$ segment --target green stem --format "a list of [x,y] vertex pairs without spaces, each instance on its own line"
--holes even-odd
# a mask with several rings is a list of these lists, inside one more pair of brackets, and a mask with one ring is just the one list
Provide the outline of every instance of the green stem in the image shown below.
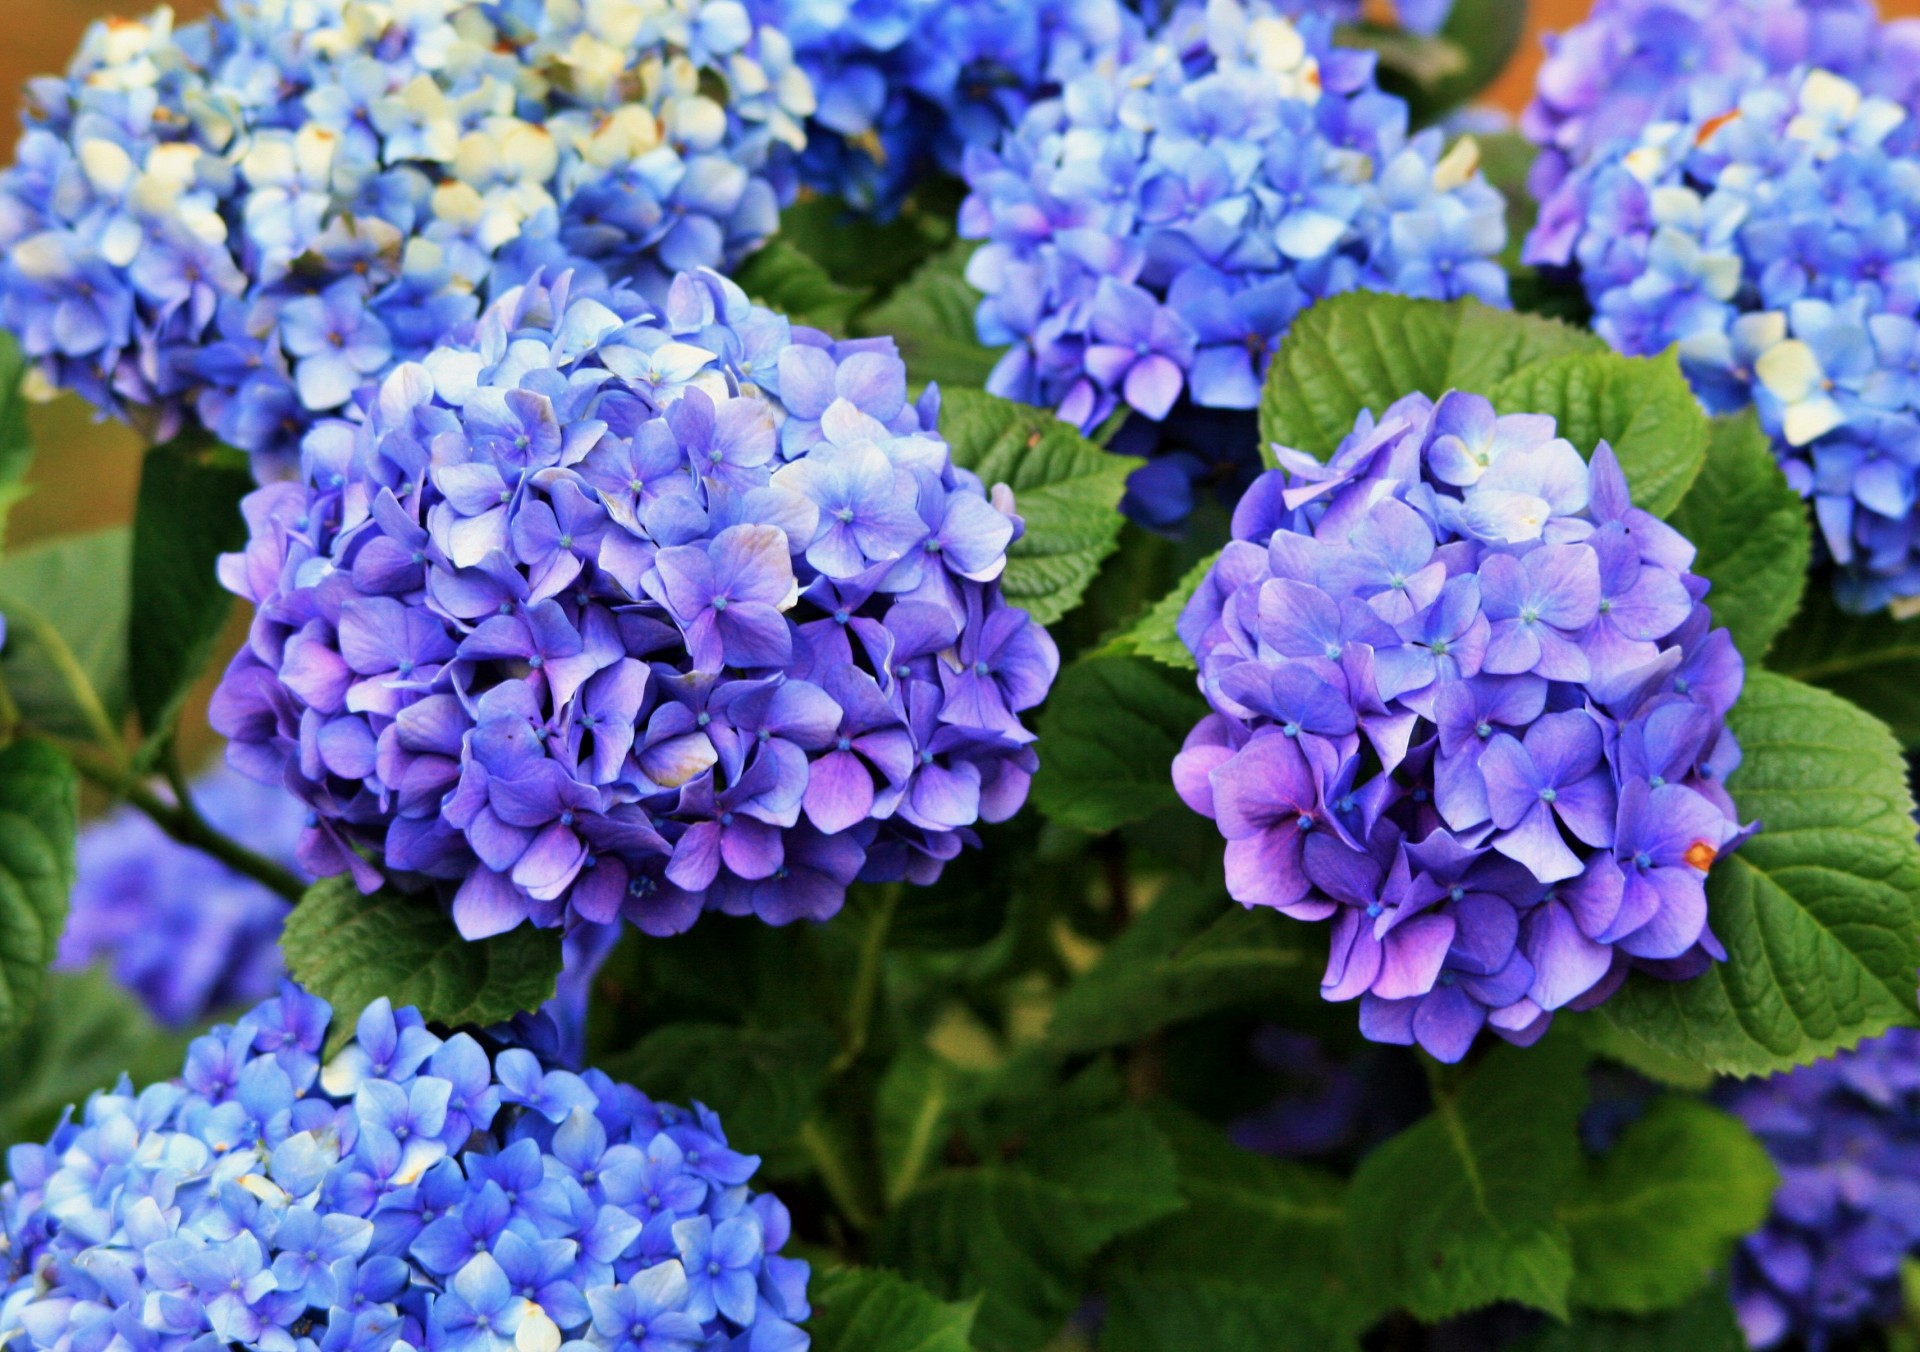
[[798,1140],[816,1169],[834,1204],[849,1224],[861,1231],[871,1229],[876,1222],[870,1211],[860,1199],[860,1192],[851,1170],[824,1129],[816,1121],[808,1121],[799,1129]]
[[306,889],[296,876],[278,864],[254,852],[209,826],[184,798],[185,806],[168,803],[138,777],[120,765],[108,763],[80,748],[68,748],[75,765],[83,776],[138,808],[173,839],[213,857],[239,873],[256,880],[292,902],[299,902]]
[[866,1050],[875,1006],[877,1002],[886,941],[904,889],[894,883],[884,888],[869,920],[863,938],[852,990],[848,1005],[846,1040],[841,1051],[829,1068],[830,1075],[838,1076],[852,1067]]
[[42,649],[62,679],[100,748],[121,764],[125,761],[124,738],[102,704],[89,677],[56,627],[32,606],[11,596],[0,596],[0,610],[4,610],[9,622],[27,632]]

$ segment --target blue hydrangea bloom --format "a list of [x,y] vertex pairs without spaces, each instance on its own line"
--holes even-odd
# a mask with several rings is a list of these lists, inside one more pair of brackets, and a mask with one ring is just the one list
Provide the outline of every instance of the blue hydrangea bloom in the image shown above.
[[682,275],[658,311],[629,291],[574,291],[569,278],[514,290],[422,362],[396,368],[358,419],[323,422],[306,438],[301,481],[265,487],[245,502],[252,542],[221,564],[225,584],[258,607],[250,643],[233,661],[211,707],[238,769],[292,789],[313,811],[299,857],[315,875],[350,871],[369,889],[387,872],[446,884],[461,931],[478,938],[517,926],[630,921],[655,935],[683,931],[707,908],[780,922],[833,915],[855,878],[931,880],[985,820],[1002,821],[1022,805],[1037,758],[1020,714],[1042,701],[1059,666],[1052,639],[999,589],[1008,547],[1024,529],[1003,486],[990,495],[936,434],[937,389],[910,404],[905,369],[889,339],[837,342],[751,304],[733,283],[708,273]]
[[[1176,430],[1187,410],[1253,410],[1269,355],[1295,316],[1318,298],[1359,287],[1444,299],[1469,296],[1504,305],[1506,276],[1495,260],[1505,241],[1504,204],[1478,172],[1478,146],[1464,138],[1445,154],[1438,130],[1408,138],[1406,104],[1376,87],[1373,54],[1335,48],[1324,16],[1293,21],[1262,1],[1212,0],[1177,8],[1133,60],[1093,67],[1029,110],[996,148],[968,152],[961,232],[987,242],[971,258],[968,278],[985,296],[976,318],[983,343],[1010,346],[988,382],[996,394],[1056,408],[1063,419],[1089,431],[1124,406],[1152,442],[1170,417],[1165,444],[1224,440]],[[1204,459],[1189,453],[1172,468],[1153,465],[1134,486],[1137,517],[1164,526],[1185,515],[1179,474],[1203,475]],[[1242,435],[1223,439],[1253,459],[1252,417],[1242,417]]]
[[40,377],[164,440],[195,419],[225,441],[256,454],[263,477],[291,466],[302,430],[475,314],[482,300],[564,253],[659,294],[677,269],[735,262],[774,230],[812,104],[811,87],[781,34],[754,26],[740,0],[500,0],[409,4],[401,14],[372,0],[320,0],[303,6],[228,0],[216,18],[174,31],[169,11],[94,26],[65,77],[34,81],[14,165],[0,177],[0,322],[17,335]]
[[733,1150],[712,1111],[658,1103],[600,1073],[549,1069],[532,1050],[431,1033],[415,1011],[375,1002],[359,1018],[356,1040],[323,1063],[330,1006],[287,984],[279,996],[191,1044],[179,1079],[137,1090],[125,1079],[61,1123],[47,1144],[14,1147],[0,1201],[6,1243],[0,1251],[0,1341],[41,1352],[110,1344],[166,1352],[242,1347],[255,1352],[616,1352],[805,1352],[809,1265],[780,1255],[791,1226],[779,1199],[747,1188],[759,1158]]
[[[289,905],[271,890],[197,850],[171,840],[147,817],[125,806],[83,830],[77,843],[77,877],[55,965],[72,970],[103,962],[118,983],[138,996],[158,1021],[178,1028],[198,1024],[213,1014],[256,1003],[273,993],[284,970],[277,943]],[[202,778],[193,788],[195,806],[214,829],[245,842],[256,852],[291,869],[307,810],[291,795],[222,768]]]
[[1522,116],[1521,130],[1540,147],[1529,182],[1548,219],[1561,219],[1571,210],[1567,176],[1601,151],[1621,141],[1632,141],[1651,122],[1686,117],[1690,110],[1726,105],[1751,80],[1809,65],[1835,71],[1883,96],[1908,101],[1920,86],[1920,20],[1880,23],[1873,0],[1597,0],[1581,24],[1545,38],[1547,54],[1539,72],[1534,97]]
[[757,21],[786,33],[817,94],[802,169],[806,182],[867,212],[890,216],[908,192],[935,174],[959,174],[965,147],[991,144],[1035,99],[1056,91],[1061,81],[1098,60],[1111,59],[1144,32],[1140,18],[1117,0],[772,0],[749,0]]
[[1744,666],[1725,629],[1713,629],[1687,540],[1631,503],[1622,471],[1603,442],[1589,466],[1543,415],[1496,416],[1486,399],[1454,391],[1436,404],[1418,393],[1359,421],[1329,463],[1286,448],[1236,508],[1232,538],[1178,621],[1212,711],[1192,732],[1173,769],[1183,800],[1221,827],[1229,892],[1240,902],[1331,925],[1331,952],[1321,991],[1329,1001],[1359,998],[1362,1033],[1458,1061],[1483,1027],[1520,1044],[1541,1036],[1557,1008],[1586,1008],[1610,995],[1633,966],[1678,979],[1725,955],[1709,927],[1703,880],[1713,860],[1743,839],[1722,781],[1740,756],[1723,718],[1743,687]]
[[1837,564],[1840,603],[1865,612],[1920,593],[1920,560],[1914,511],[1920,487],[1920,384],[1913,373],[1920,356],[1920,265],[1908,242],[1920,225],[1920,127],[1906,110],[1824,70],[1754,83],[1729,105],[1705,105],[1691,120],[1658,122],[1583,166],[1567,181],[1574,212],[1562,221],[1541,220],[1528,246],[1535,260],[1574,266],[1595,308],[1594,329],[1622,351],[1651,354],[1674,344],[1702,400],[1717,412],[1754,401],[1792,484],[1812,501],[1825,548]]
[[1735,1309],[1750,1346],[1767,1349],[1793,1341],[1819,1352],[1865,1326],[1897,1317],[1902,1303],[1899,1270],[1903,1256],[1920,1249],[1920,1032],[1899,1028],[1837,1056],[1765,1081],[1734,1086],[1726,1096],[1728,1105],[1764,1142],[1782,1176],[1769,1219],[1736,1252],[1732,1283]]

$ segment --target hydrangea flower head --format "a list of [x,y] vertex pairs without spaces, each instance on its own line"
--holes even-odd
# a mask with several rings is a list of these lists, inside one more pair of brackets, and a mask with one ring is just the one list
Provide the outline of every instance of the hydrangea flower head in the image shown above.
[[1782,1177],[1768,1221],[1737,1249],[1732,1277],[1734,1306],[1750,1347],[1771,1348],[1794,1340],[1821,1349],[1868,1324],[1897,1317],[1902,1303],[1899,1272],[1903,1258],[1920,1244],[1920,1032],[1897,1028],[1852,1050],[1765,1081],[1733,1086],[1727,1102],[1766,1145]]
[[733,1150],[712,1111],[657,1103],[600,1073],[552,1070],[530,1049],[429,1032],[417,1012],[376,1001],[359,1018],[356,1040],[323,1063],[330,1007],[288,984],[277,997],[193,1043],[179,1079],[137,1090],[125,1079],[62,1123],[47,1144],[15,1147],[0,1200],[6,1245],[0,1256],[0,1340],[45,1352],[114,1341],[162,1352],[230,1346],[260,1352],[509,1352],[688,1352],[710,1347],[805,1352],[808,1264],[780,1256],[791,1226],[779,1199],[747,1188],[759,1159]]
[[[175,1027],[194,1026],[214,1014],[255,1003],[272,994],[284,969],[277,942],[289,906],[275,892],[199,851],[173,841],[145,816],[125,806],[83,830],[77,843],[77,877],[55,965],[74,970],[100,962],[162,1022]],[[194,805],[215,830],[247,841],[255,851],[290,869],[307,812],[297,799],[278,788],[264,786],[227,768],[204,776],[194,787]]]
[[[1501,198],[1477,172],[1478,148],[1467,138],[1445,154],[1438,130],[1408,137],[1406,104],[1377,88],[1372,54],[1333,47],[1325,18],[1291,19],[1261,0],[1212,0],[1180,6],[1129,61],[1099,63],[1067,81],[1060,95],[1035,103],[995,149],[968,153],[961,233],[987,241],[970,259],[968,279],[986,295],[976,316],[982,342],[1009,348],[988,381],[993,393],[1058,409],[1061,418],[1089,431],[1122,406],[1152,426],[1190,410],[1255,409],[1267,360],[1296,314],[1321,297],[1360,287],[1444,300],[1465,296],[1505,304],[1506,278],[1494,259],[1506,238]],[[1142,482],[1135,491],[1146,507],[1180,488]]]
[[756,19],[787,34],[816,91],[817,108],[810,125],[802,172],[810,184],[868,212],[889,216],[908,192],[937,172],[957,176],[967,146],[988,146],[1037,99],[1056,91],[1064,79],[1097,61],[1114,59],[1144,33],[1141,19],[1119,0],[859,0],[751,0]]
[[1687,121],[1659,122],[1584,166],[1568,180],[1569,215],[1541,221],[1528,245],[1537,262],[1575,267],[1595,310],[1594,329],[1621,351],[1651,354],[1674,344],[1702,401],[1717,412],[1754,402],[1794,488],[1812,499],[1824,547],[1839,566],[1839,601],[1851,609],[1872,610],[1920,592],[1914,507],[1920,492],[1920,386],[1914,379],[1920,268],[1907,242],[1920,227],[1920,127],[1906,109],[1829,72],[1816,70],[1755,83],[1725,105],[1710,105]]
[[387,872],[445,883],[461,930],[477,938],[517,926],[632,921],[653,934],[681,932],[707,907],[779,922],[832,915],[855,878],[929,880],[972,836],[975,821],[1005,819],[1022,804],[1037,758],[1019,714],[1041,702],[1059,666],[1046,631],[1004,600],[997,582],[1021,525],[1003,488],[990,497],[935,432],[938,391],[908,402],[905,368],[889,340],[835,341],[751,305],[735,285],[709,273],[682,275],[658,312],[629,291],[575,292],[569,278],[514,289],[425,361],[392,372],[360,419],[323,422],[305,441],[303,481],[267,487],[246,501],[252,542],[221,565],[224,580],[258,607],[251,640],[229,668],[212,710],[238,768],[295,791],[312,810],[300,857],[316,875],[351,871],[370,889]]
[[755,27],[739,0],[434,0],[397,6],[381,0],[227,0],[216,18],[175,31],[169,12],[94,26],[65,78],[35,81],[15,162],[0,178],[0,322],[17,335],[40,376],[165,440],[193,419],[277,471],[293,460],[302,430],[475,314],[483,299],[564,252],[659,293],[675,270],[736,261],[774,230],[813,95],[780,34]]
[[1691,544],[1631,502],[1621,469],[1603,442],[1588,465],[1546,416],[1496,416],[1486,399],[1453,391],[1438,402],[1410,394],[1376,418],[1367,412],[1328,463],[1289,449],[1238,505],[1231,540],[1178,622],[1212,712],[1192,732],[1173,767],[1177,789],[1225,836],[1227,887],[1236,900],[1331,926],[1325,998],[1360,999],[1361,1031],[1378,1042],[1417,1043],[1442,1060],[1459,1060],[1483,1027],[1520,1044],[1541,1036],[1556,1009],[1599,1003],[1636,967],[1681,978],[1726,955],[1708,926],[1704,879],[1713,860],[1743,838],[1722,782],[1740,755],[1723,719],[1743,686],[1743,665],[1725,630],[1713,630]]

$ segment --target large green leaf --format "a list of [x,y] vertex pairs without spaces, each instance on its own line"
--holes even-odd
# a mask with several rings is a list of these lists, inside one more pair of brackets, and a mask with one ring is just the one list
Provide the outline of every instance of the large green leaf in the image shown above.
[[1635,358],[1611,352],[1575,353],[1535,361],[1502,379],[1489,394],[1500,413],[1545,413],[1556,418],[1559,434],[1589,456],[1601,439],[1609,442],[1629,483],[1635,504],[1663,517],[1677,506],[1704,464],[1710,427],[1680,369],[1675,352],[1656,358]]
[[[63,638],[111,722],[119,723],[126,707],[128,680],[127,632],[130,603],[130,532],[123,527],[96,532],[58,537],[0,559],[0,615],[13,608],[30,607]],[[17,616],[0,657],[0,670],[25,720],[45,732],[91,740],[95,730],[74,702],[67,679]]]
[[1061,1122],[1014,1159],[932,1173],[889,1214],[876,1239],[879,1258],[949,1299],[981,1299],[974,1340],[984,1352],[1028,1352],[1048,1341],[1080,1301],[1087,1267],[1104,1246],[1181,1206],[1176,1165],[1171,1149],[1144,1111],[1128,1108]]
[[1745,758],[1728,785],[1744,819],[1757,819],[1763,829],[1735,853],[1716,862],[1707,883],[1711,926],[1730,956],[1691,981],[1667,982],[1638,974],[1602,1009],[1621,1031],[1670,1054],[1734,1075],[1766,1074],[1814,1059],[1916,1017],[1915,970],[1920,964],[1920,845],[1916,845],[1910,795],[1899,747],[1883,725],[1837,696],[1769,672],[1749,670],[1744,693],[1728,718]]
[[884,1073],[875,1095],[874,1122],[883,1196],[890,1206],[910,1194],[946,1144],[961,1087],[961,1073],[946,1060],[926,1049],[914,1048],[896,1058]]
[[[0,1037],[23,1027],[40,1001],[47,969],[55,954],[74,880],[78,801],[78,776],[64,755],[49,742],[23,737],[0,752]],[[11,1094],[12,1083],[0,1080]]]
[[1026,534],[1012,546],[1002,584],[1007,599],[1027,609],[1040,624],[1051,624],[1076,606],[1105,558],[1116,548],[1122,521],[1117,509],[1129,473],[1141,462],[1102,451],[1046,410],[1004,400],[977,390],[945,390],[941,430],[952,446],[955,463],[973,470],[989,487],[1004,482],[1014,491],[1016,509],[1026,523]]
[[808,1294],[814,1312],[807,1326],[815,1352],[973,1352],[970,1334],[975,1315],[975,1303],[947,1303],[895,1273],[877,1269],[829,1268],[815,1273]]
[[1756,417],[1750,411],[1737,417],[1714,418],[1702,471],[1668,520],[1699,549],[1693,569],[1713,582],[1709,601],[1715,623],[1727,627],[1747,661],[1757,664],[1800,605],[1813,543],[1807,508],[1782,473]]
[[787,240],[775,238],[739,266],[733,278],[750,297],[800,323],[843,334],[854,312],[869,298],[866,291],[835,282],[823,265]]
[[1208,711],[1190,675],[1171,671],[1137,657],[1093,655],[1069,665],[1059,679],[1037,724],[1044,756],[1033,786],[1034,806],[1053,821],[1090,831],[1106,831],[1179,803],[1171,778],[1171,765],[1186,735]]
[[1568,1324],[1550,1324],[1532,1337],[1510,1347],[1506,1352],[1744,1352],[1746,1343],[1739,1330],[1724,1289],[1709,1289],[1680,1309],[1665,1314],[1643,1318],[1579,1314]]
[[1528,363],[1565,354],[1600,351],[1604,345],[1591,334],[1551,320],[1496,310],[1474,301],[1437,302],[1370,292],[1352,292],[1329,298],[1303,313],[1284,337],[1267,373],[1259,412],[1263,456],[1272,442],[1326,457],[1350,431],[1363,408],[1378,413],[1409,392],[1421,391],[1436,399],[1451,388],[1489,394],[1498,382]]
[[1920,700],[1913,697],[1920,688],[1920,618],[1900,620],[1885,612],[1857,616],[1838,609],[1827,578],[1817,577],[1809,583],[1799,613],[1775,641],[1766,659],[1769,668],[1836,693],[1884,721],[1907,749],[1920,747]]
[[170,727],[191,684],[205,664],[234,600],[215,576],[218,556],[244,547],[248,532],[238,504],[254,485],[244,456],[200,437],[184,437],[151,450],[143,460],[132,547],[131,606],[128,637],[131,696],[144,731],[152,738]]
[[0,544],[4,544],[6,523],[10,507],[28,492],[23,479],[32,463],[34,447],[27,421],[26,400],[23,389],[27,365],[13,337],[0,331]]
[[718,1111],[733,1135],[757,1153],[768,1156],[774,1174],[788,1173],[799,1153],[795,1141],[803,1125],[816,1110],[835,1048],[825,1029],[815,1024],[763,1030],[705,1022],[672,1023],[648,1033],[632,1050],[602,1065],[611,1075],[646,1087],[649,1095],[675,1101],[699,1100]]
[[1364,1158],[1348,1190],[1348,1234],[1359,1268],[1373,1279],[1381,1298],[1431,1322],[1505,1299],[1565,1317],[1574,1270],[1572,1240],[1555,1211],[1578,1169],[1577,1122],[1586,1098],[1580,1050],[1572,1040],[1555,1038],[1529,1049],[1496,1047],[1472,1072],[1436,1081],[1433,1112]]
[[980,343],[973,318],[982,296],[965,280],[965,264],[976,246],[969,242],[959,242],[926,261],[883,302],[861,315],[860,328],[863,333],[892,337],[898,344],[913,383],[938,382],[944,387],[975,388],[984,386],[1001,353]]
[[1130,627],[1112,641],[1111,650],[1117,652],[1131,652],[1166,665],[1191,671],[1197,669],[1193,656],[1179,637],[1176,625],[1189,600],[1218,560],[1218,550],[1193,565],[1172,590],[1155,603]]
[[914,203],[884,224],[851,210],[837,198],[816,195],[783,210],[778,238],[816,260],[834,281],[845,286],[882,291],[890,290],[908,276],[924,259],[953,240],[953,217],[919,209]]
[[282,935],[282,946],[292,978],[334,1006],[333,1043],[345,1042],[365,1005],[385,995],[395,1007],[415,1006],[428,1021],[450,1025],[490,1025],[536,1007],[553,996],[562,963],[560,932],[524,926],[487,940],[466,940],[439,906],[429,899],[382,891],[363,895],[348,877],[338,877],[315,884],[291,912]]
[[1736,1240],[1758,1228],[1767,1214],[1778,1176],[1765,1149],[1739,1121],[1696,1099],[1670,1095],[1655,1100],[1644,1116],[1629,1126],[1613,1149],[1578,1179],[1557,1213],[1573,1238],[1576,1271],[1571,1299],[1583,1307],[1628,1313],[1647,1313],[1674,1308],[1704,1289],[1724,1264]]
[[1269,909],[1242,907],[1230,901],[1219,887],[1189,881],[1170,889],[1136,918],[1093,966],[1062,993],[1047,1028],[1047,1045],[1065,1054],[1129,1043],[1167,1024],[1292,990],[1312,990],[1324,963],[1324,940],[1316,955],[1310,931]]
[[1110,1304],[1101,1346],[1108,1352],[1336,1352],[1357,1347],[1356,1337],[1378,1312],[1347,1268],[1342,1238],[1343,1184],[1333,1176],[1304,1166],[1257,1156],[1232,1146],[1215,1127],[1176,1111],[1165,1111],[1157,1119],[1176,1151],[1186,1208],[1121,1241],[1102,1270]]
[[45,1140],[67,1107],[82,1104],[91,1092],[112,1087],[124,1072],[138,1088],[178,1075],[190,1035],[158,1028],[133,997],[102,970],[52,973],[48,976],[44,996],[31,1020],[0,1046],[0,1083],[7,1087],[0,1099],[0,1151],[20,1142]]

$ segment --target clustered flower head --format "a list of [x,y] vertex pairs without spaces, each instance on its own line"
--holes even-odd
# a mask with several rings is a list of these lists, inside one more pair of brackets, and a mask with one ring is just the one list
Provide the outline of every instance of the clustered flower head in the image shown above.
[[1173,767],[1182,798],[1221,827],[1229,892],[1240,902],[1331,925],[1331,952],[1321,991],[1330,1001],[1359,998],[1362,1033],[1457,1061],[1483,1026],[1521,1044],[1541,1036],[1556,1009],[1599,1003],[1637,966],[1666,977],[1690,976],[1724,953],[1708,926],[1704,879],[1713,859],[1742,838],[1722,782],[1740,753],[1723,720],[1745,679],[1741,658],[1702,602],[1708,583],[1688,570],[1695,551],[1677,532],[1633,505],[1614,455],[1603,442],[1588,466],[1547,416],[1496,416],[1486,399],[1453,391],[1438,403],[1410,394],[1376,418],[1365,412],[1329,463],[1285,448],[1236,509],[1232,538],[1178,622],[1212,712],[1194,729]]
[[1116,0],[768,0],[750,0],[756,20],[785,32],[815,89],[817,104],[801,169],[808,183],[870,213],[889,216],[912,189],[939,173],[958,175],[965,147],[990,146],[1037,99],[1057,91],[1062,81],[1098,61],[1114,61],[1144,33],[1140,17]]
[[1736,1312],[1750,1347],[1771,1348],[1794,1340],[1818,1352],[1868,1323],[1892,1320],[1902,1307],[1900,1269],[1903,1258],[1920,1246],[1920,1032],[1898,1028],[1840,1055],[1761,1082],[1735,1086],[1727,1102],[1765,1144],[1782,1176],[1768,1221],[1736,1250],[1732,1293]]
[[287,984],[279,996],[191,1044],[180,1079],[137,1090],[125,1079],[61,1123],[48,1144],[14,1147],[0,1201],[6,1244],[0,1255],[0,1341],[39,1352],[113,1346],[161,1352],[562,1352],[805,1352],[808,1264],[780,1256],[791,1225],[779,1200],[746,1187],[760,1161],[731,1148],[713,1112],[658,1103],[596,1071],[551,1070],[529,1049],[432,1034],[415,1011],[375,1002],[359,1017],[356,1040],[322,1063],[330,1006]]
[[263,473],[286,467],[305,428],[475,314],[485,298],[564,253],[655,292],[679,269],[735,262],[774,230],[812,93],[781,34],[754,26],[740,0],[226,0],[216,18],[175,31],[169,11],[94,26],[66,76],[34,82],[15,163],[0,179],[0,322],[17,335],[40,376],[164,440],[196,419],[219,438],[258,455]]
[[517,926],[631,921],[654,935],[684,931],[705,907],[780,922],[833,915],[855,878],[929,880],[971,839],[974,822],[1004,820],[1022,804],[1037,758],[1018,714],[1042,701],[1059,660],[1046,631],[1002,597],[997,580],[1022,526],[1003,487],[991,498],[934,431],[938,391],[909,403],[905,368],[889,339],[837,342],[758,307],[716,273],[682,275],[658,313],[630,292],[576,293],[567,277],[510,291],[461,337],[389,376],[361,419],[325,422],[306,439],[303,482],[268,486],[245,502],[252,542],[221,565],[226,585],[258,606],[250,642],[231,664],[211,710],[239,769],[289,787],[313,809],[300,857],[316,875],[351,871],[370,890],[387,871],[445,882],[462,932],[479,938]]
[[1836,72],[1882,96],[1908,101],[1920,86],[1920,21],[1880,23],[1873,0],[1597,0],[1582,24],[1544,38],[1547,50],[1533,99],[1521,117],[1521,130],[1540,147],[1528,185],[1550,219],[1569,210],[1567,177],[1596,154],[1637,137],[1651,122],[1681,119],[1703,108],[1723,109],[1752,81],[1810,65]]
[[1494,260],[1506,237],[1501,197],[1477,173],[1478,148],[1465,139],[1444,155],[1438,130],[1408,138],[1406,104],[1376,87],[1373,54],[1333,47],[1324,18],[1290,19],[1260,1],[1211,0],[1179,7],[1131,60],[1092,67],[1031,108],[995,149],[968,152],[961,232],[987,241],[971,258],[967,277],[986,295],[976,318],[983,343],[1010,346],[988,383],[994,393],[1058,409],[1062,418],[1089,431],[1122,406],[1157,424],[1185,397],[1201,409],[1252,410],[1269,354],[1295,315],[1318,298],[1358,287],[1436,298],[1506,299],[1505,275]]
[[[273,993],[284,969],[277,942],[289,906],[272,890],[199,851],[174,842],[145,816],[124,806],[82,831],[77,842],[77,876],[55,966],[71,970],[101,963],[163,1023],[176,1027],[194,1026],[217,1013],[256,1003]],[[306,812],[295,797],[223,768],[204,777],[193,786],[194,807],[215,830],[247,841],[254,851],[290,869]]]
[[1595,310],[1594,329],[1622,351],[1651,354],[1674,344],[1702,400],[1717,411],[1754,401],[1792,485],[1812,499],[1825,548],[1839,565],[1838,598],[1851,609],[1872,610],[1920,592],[1915,510],[1920,484],[1920,266],[1910,243],[1920,229],[1920,127],[1905,108],[1823,70],[1756,82],[1727,104],[1707,104],[1688,120],[1659,122],[1582,167],[1568,182],[1570,213],[1541,221],[1528,245],[1536,262],[1575,265]]

